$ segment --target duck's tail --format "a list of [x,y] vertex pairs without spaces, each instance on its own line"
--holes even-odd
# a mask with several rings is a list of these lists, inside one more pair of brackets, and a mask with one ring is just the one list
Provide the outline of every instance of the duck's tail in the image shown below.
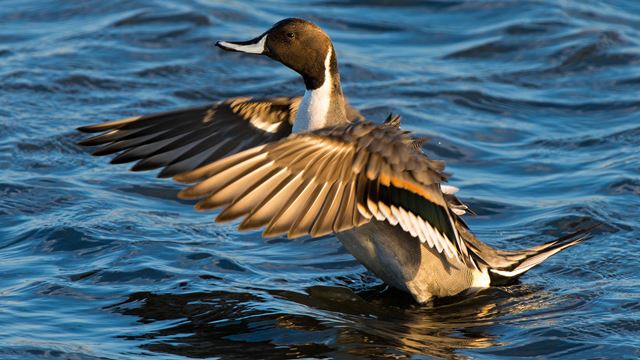
[[514,282],[523,274],[553,255],[565,249],[588,239],[591,235],[591,231],[596,225],[575,232],[544,244],[526,249],[510,251],[506,250],[499,250],[489,246],[481,242],[477,239],[468,231],[463,231],[462,234],[474,255],[477,256],[479,263],[483,263],[487,266],[492,285],[506,285]]

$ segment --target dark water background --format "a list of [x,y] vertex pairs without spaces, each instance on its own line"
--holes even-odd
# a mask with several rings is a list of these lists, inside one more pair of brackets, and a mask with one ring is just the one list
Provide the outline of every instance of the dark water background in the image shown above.
[[[302,5],[293,0],[259,2],[128,0],[124,1],[2,0],[0,4],[0,359],[53,358],[57,359],[221,357],[225,359],[306,357],[315,358],[516,358],[526,356],[565,358],[640,358],[640,53],[640,3],[635,1],[316,1]],[[415,306],[405,295],[388,289],[354,260],[333,237],[314,239],[261,239],[257,233],[237,233],[231,225],[213,225],[212,215],[194,212],[188,203],[175,200],[178,185],[146,173],[131,173],[75,145],[80,136],[72,129],[84,124],[210,102],[237,95],[301,95],[302,83],[293,72],[264,58],[225,53],[211,46],[215,39],[242,39],[256,36],[280,18],[291,16],[305,17],[323,26],[336,42],[346,95],[371,119],[380,121],[391,111],[402,114],[405,128],[434,139],[424,147],[431,156],[446,160],[462,198],[479,214],[468,221],[481,239],[499,247],[516,248],[534,245],[586,225],[601,224],[590,241],[564,252],[527,274],[518,285],[487,290],[471,298],[448,299],[431,306]]]

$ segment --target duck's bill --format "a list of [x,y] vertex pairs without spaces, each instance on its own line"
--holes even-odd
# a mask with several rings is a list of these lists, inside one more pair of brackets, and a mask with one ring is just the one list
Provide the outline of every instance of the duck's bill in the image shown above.
[[264,34],[256,38],[248,41],[238,42],[218,41],[215,45],[225,50],[241,52],[253,54],[266,54],[265,47],[267,36],[267,34]]

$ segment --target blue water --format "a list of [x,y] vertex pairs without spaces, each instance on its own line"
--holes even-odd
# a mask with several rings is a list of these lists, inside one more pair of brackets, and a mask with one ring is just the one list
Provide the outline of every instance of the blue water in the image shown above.
[[[293,0],[254,2],[195,0],[179,1],[147,0],[79,1],[3,0],[0,7],[0,359],[21,359],[258,358],[449,358],[500,359],[536,356],[543,358],[640,358],[640,74],[640,3],[635,1],[316,1],[303,5]],[[406,295],[387,288],[353,259],[332,236],[315,239],[261,239],[258,233],[237,233],[232,224],[218,225],[174,196],[181,186],[147,173],[130,173],[126,165],[108,166],[108,159],[88,156],[91,150],[77,146],[77,126],[134,115],[196,105],[239,95],[301,95],[303,82],[289,70],[265,58],[223,52],[211,46],[215,39],[250,39],[283,17],[300,16],[320,24],[334,38],[345,90],[351,103],[376,122],[391,112],[402,114],[404,127],[432,140],[423,147],[430,156],[446,160],[461,197],[479,214],[467,221],[481,239],[496,246],[512,249],[535,245],[582,227],[600,224],[590,241],[559,254],[524,276],[519,284],[486,290],[472,297],[449,299],[418,307]]]

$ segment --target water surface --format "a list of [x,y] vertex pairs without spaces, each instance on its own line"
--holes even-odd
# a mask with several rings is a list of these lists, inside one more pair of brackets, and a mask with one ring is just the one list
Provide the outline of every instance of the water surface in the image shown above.
[[[186,1],[134,0],[118,1],[4,0],[0,12],[0,358],[114,359],[165,358],[465,358],[486,359],[537,356],[548,358],[640,358],[640,197],[640,5],[634,1],[315,1],[302,5],[292,0],[252,2],[193,0]],[[320,24],[333,38],[339,57],[344,89],[351,103],[376,122],[391,112],[402,114],[404,127],[432,140],[423,147],[431,156],[446,160],[461,197],[479,214],[467,221],[480,238],[493,245],[511,249],[531,246],[583,227],[600,224],[592,239],[549,260],[523,277],[520,284],[487,290],[472,297],[446,299],[427,306],[417,306],[405,295],[388,288],[360,265],[330,236],[317,239],[261,239],[258,233],[236,233],[233,224],[218,225],[174,196],[180,187],[151,173],[129,173],[127,165],[111,166],[74,143],[82,137],[73,128],[88,123],[206,103],[238,95],[301,95],[303,85],[297,75],[265,58],[223,52],[211,46],[215,39],[250,39],[281,18],[301,16]]]

